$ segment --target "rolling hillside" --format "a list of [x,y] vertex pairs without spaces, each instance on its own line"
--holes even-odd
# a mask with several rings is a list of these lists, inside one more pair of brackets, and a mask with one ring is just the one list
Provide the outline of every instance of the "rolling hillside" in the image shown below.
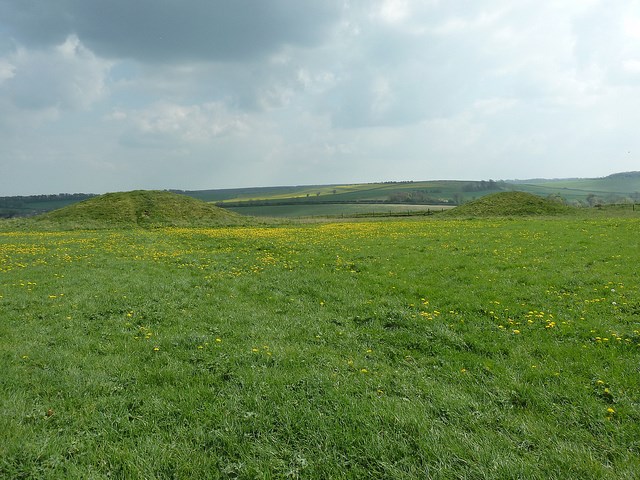
[[430,181],[393,182],[370,184],[324,185],[289,187],[278,187],[204,191],[196,192],[186,191],[182,193],[207,201],[216,203],[220,206],[239,208],[265,206],[311,204],[333,204],[374,203],[420,205],[459,205],[498,191],[524,191],[543,197],[550,197],[575,206],[591,206],[601,204],[640,202],[640,172],[627,172],[594,179],[568,179],[558,180],[540,179],[509,181],[448,181],[444,180]]
[[254,204],[266,202],[272,205],[278,204],[313,203],[353,203],[362,202],[432,204],[454,204],[457,197],[463,198],[474,195],[487,193],[508,187],[504,182],[484,181],[438,181],[418,181],[373,183],[334,185],[314,185],[308,186],[255,188],[227,190],[216,190],[195,192],[191,191],[178,192],[222,205]]
[[558,195],[567,201],[581,201],[591,205],[600,204],[640,202],[640,172],[625,172],[610,175],[602,178],[584,179],[564,179],[550,180],[544,179],[528,180],[518,184],[518,188],[532,193]]
[[[384,205],[385,208],[369,207],[373,211],[385,211],[387,205],[450,207],[462,204],[499,191],[524,191],[543,197],[550,197],[574,206],[591,206],[609,204],[640,203],[640,172],[615,173],[606,177],[589,179],[540,179],[497,181],[473,181],[445,180],[347,184],[239,188],[190,191],[176,190],[172,192],[221,206],[239,212],[250,211],[252,215],[273,215],[275,207],[292,207],[279,209],[294,212],[293,216],[334,214],[338,211],[348,215],[353,209],[353,205]],[[25,197],[0,197],[0,217],[29,216],[76,203],[80,200],[92,196],[84,194],[62,194]]]

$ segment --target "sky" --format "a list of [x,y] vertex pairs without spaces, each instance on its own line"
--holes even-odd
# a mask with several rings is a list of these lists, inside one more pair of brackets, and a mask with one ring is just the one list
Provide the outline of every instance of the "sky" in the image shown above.
[[239,187],[449,179],[460,180],[593,177],[640,169],[640,0],[17,0],[0,0],[0,196],[60,193],[99,193],[140,189],[173,189],[194,190]]

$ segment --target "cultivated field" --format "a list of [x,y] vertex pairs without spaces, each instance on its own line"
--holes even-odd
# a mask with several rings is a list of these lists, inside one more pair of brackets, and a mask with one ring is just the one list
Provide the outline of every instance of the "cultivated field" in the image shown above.
[[286,205],[246,207],[231,207],[225,209],[244,215],[264,216],[274,218],[308,218],[327,217],[331,218],[342,217],[393,216],[430,214],[444,211],[453,207],[440,205],[409,205],[387,204],[301,204],[299,205]]
[[0,478],[523,478],[636,478],[640,469],[640,219],[626,218],[415,220],[250,227],[132,229],[58,232],[0,232],[0,433]]

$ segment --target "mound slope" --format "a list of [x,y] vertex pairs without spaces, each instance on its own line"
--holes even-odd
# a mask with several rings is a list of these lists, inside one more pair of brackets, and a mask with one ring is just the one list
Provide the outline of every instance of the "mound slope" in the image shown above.
[[47,221],[66,226],[82,227],[111,226],[179,226],[225,224],[224,225],[241,223],[243,217],[237,214],[187,196],[165,191],[155,191],[140,190],[128,192],[108,193],[50,212],[39,217],[39,221]]
[[527,216],[540,215],[542,216],[564,214],[572,212],[572,208],[552,200],[545,199],[536,195],[524,192],[516,191],[509,192],[501,192],[488,195],[454,208],[444,213],[444,215],[451,216],[479,217],[502,216]]

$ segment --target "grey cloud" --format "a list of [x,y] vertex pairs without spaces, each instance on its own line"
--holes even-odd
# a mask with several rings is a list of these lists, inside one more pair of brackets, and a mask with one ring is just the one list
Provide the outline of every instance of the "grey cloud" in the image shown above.
[[342,4],[337,0],[321,0],[306,2],[295,0],[273,0],[268,2],[249,0],[172,0],[159,2],[155,0],[55,0],[0,0],[0,14],[10,31],[19,41],[29,45],[60,44],[69,34],[75,34],[92,50],[103,57],[126,58],[153,62],[203,60],[235,61],[254,58],[276,50],[284,44],[311,45],[321,40],[341,14]]
[[[210,188],[227,186],[433,178],[485,178],[606,174],[638,160],[632,155],[614,161],[617,150],[640,152],[635,127],[640,109],[640,13],[637,2],[585,0],[554,2],[494,0],[315,0],[211,0],[0,0],[0,159],[4,191],[33,191],[32,184],[42,191],[110,190],[128,188]],[[54,170],[81,172],[75,180],[49,172]]]

